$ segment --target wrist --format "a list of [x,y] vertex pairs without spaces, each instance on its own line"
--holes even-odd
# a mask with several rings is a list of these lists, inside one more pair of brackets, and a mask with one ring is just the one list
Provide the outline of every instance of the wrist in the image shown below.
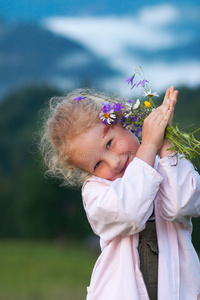
[[156,145],[147,145],[141,144],[136,154],[136,157],[144,161],[149,164],[149,165],[153,167],[155,162],[155,158],[157,154],[157,147],[154,146]]
[[166,140],[165,139],[162,146],[159,150],[159,154],[160,158],[162,158],[168,156],[173,153],[175,152],[171,150],[169,150],[171,147],[170,143]]

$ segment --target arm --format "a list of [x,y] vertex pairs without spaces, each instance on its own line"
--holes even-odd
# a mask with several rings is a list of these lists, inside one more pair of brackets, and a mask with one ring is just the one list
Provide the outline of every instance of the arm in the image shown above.
[[200,177],[198,173],[194,169],[190,162],[185,159],[174,155],[174,156],[164,158],[159,160],[158,165],[158,171],[164,179],[160,187],[159,193],[160,215],[165,219],[169,221],[176,221],[181,222],[187,225],[191,217],[196,217],[200,216]]
[[[160,158],[161,158],[158,164],[158,172],[164,177],[164,181],[161,185],[159,193],[161,201],[160,210],[161,216],[166,219],[172,221],[180,221],[186,224],[191,217],[195,217],[199,216],[200,212],[200,177],[189,162],[183,158],[175,156],[172,151],[166,149],[171,147],[169,143],[165,140],[163,144],[159,151]],[[170,99],[170,104],[172,112],[168,123],[172,126],[172,122],[174,113],[174,109],[177,101],[178,91],[174,90],[173,86],[166,91],[164,102]]]
[[88,219],[94,232],[107,241],[112,239],[120,235],[132,235],[144,229],[146,223],[153,211],[153,205],[154,199],[158,191],[162,178],[154,169],[140,159],[135,158],[128,166],[123,177],[112,182],[101,179],[96,180],[94,176],[84,185],[82,190],[83,200]]

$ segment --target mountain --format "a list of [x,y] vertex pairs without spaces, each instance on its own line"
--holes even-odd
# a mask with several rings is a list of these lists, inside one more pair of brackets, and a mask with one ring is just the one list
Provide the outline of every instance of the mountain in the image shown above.
[[[0,97],[11,89],[32,82],[47,82],[55,86],[58,86],[64,90],[68,90],[73,87],[84,85],[95,85],[100,78],[116,74],[116,72],[107,64],[106,60],[98,57],[93,53],[81,44],[66,37],[61,37],[41,27],[34,23],[21,22],[16,24],[10,24],[2,22],[0,32]],[[96,71],[98,69],[98,75]]]

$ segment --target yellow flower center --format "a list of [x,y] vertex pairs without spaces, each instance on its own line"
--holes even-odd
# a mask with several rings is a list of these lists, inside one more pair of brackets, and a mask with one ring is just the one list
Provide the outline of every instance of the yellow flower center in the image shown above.
[[106,111],[105,116],[106,119],[109,118],[109,115]]
[[148,108],[152,107],[151,106],[151,103],[148,101],[144,101],[145,106]]

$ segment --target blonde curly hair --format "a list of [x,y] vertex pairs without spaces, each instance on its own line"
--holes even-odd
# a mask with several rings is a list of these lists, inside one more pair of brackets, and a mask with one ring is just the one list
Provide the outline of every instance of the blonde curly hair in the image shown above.
[[[70,140],[76,137],[95,125],[96,124],[101,122],[99,116],[102,107],[102,103],[109,99],[109,96],[94,90],[82,89],[77,89],[65,96],[54,97],[49,101],[49,105],[44,111],[43,115],[44,117],[42,129],[40,135],[40,150],[43,156],[45,165],[47,168],[46,174],[52,177],[56,177],[61,181],[61,185],[70,186],[81,186],[86,179],[90,174],[84,170],[74,167],[71,160],[70,149]],[[83,96],[85,94],[85,98],[78,102],[73,100],[77,97]]]

